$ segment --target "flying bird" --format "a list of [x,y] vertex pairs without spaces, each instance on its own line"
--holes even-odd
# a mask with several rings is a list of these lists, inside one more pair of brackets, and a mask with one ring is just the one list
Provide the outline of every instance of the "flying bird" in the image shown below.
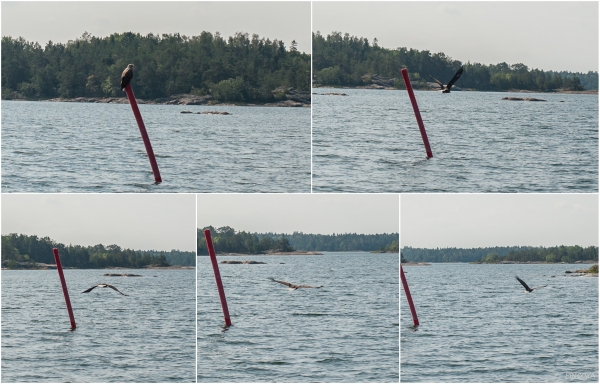
[[516,275],[516,279],[524,286],[526,291],[529,293],[536,289],[544,287],[548,286],[547,285],[534,287],[535,288],[530,288],[524,281],[517,276]]
[[291,288],[293,288],[293,290],[297,290],[299,288],[320,288],[324,286],[314,287],[316,286],[302,285],[297,285],[283,281],[276,280],[272,278],[270,280],[274,281],[287,286]]
[[125,294],[120,291],[115,287],[109,284],[101,283],[103,284],[98,284],[82,292],[83,293],[87,293],[91,291],[97,287],[104,288],[110,288],[125,296],[130,296],[126,294]]
[[444,93],[450,93],[450,90],[454,83],[459,79],[463,72],[463,67],[460,67],[458,71],[455,74],[453,78],[449,81],[447,85],[444,85],[442,82],[428,74],[429,77],[433,79],[436,83],[438,83],[441,88],[441,92]]
[[122,72],[121,81],[120,86],[122,91],[129,84],[133,76],[133,64],[128,64],[127,68]]

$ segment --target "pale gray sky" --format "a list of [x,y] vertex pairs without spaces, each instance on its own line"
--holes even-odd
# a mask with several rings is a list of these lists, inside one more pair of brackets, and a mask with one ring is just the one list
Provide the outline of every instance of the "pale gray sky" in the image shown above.
[[422,194],[418,195],[401,195],[401,246],[407,246],[427,248],[444,247],[456,247],[471,248],[495,246],[543,246],[574,245],[587,246],[598,245],[598,194]]
[[153,249],[167,251],[174,249],[185,251],[195,251],[196,235],[195,195],[133,194],[2,194],[2,234],[19,233],[30,235],[47,236],[60,243],[88,246],[99,244],[107,245],[116,244],[124,248],[147,250]]
[[314,1],[312,31],[319,31],[325,36],[333,31],[347,32],[358,37],[367,37],[371,42],[376,37],[382,47],[394,49],[400,47],[429,50],[433,53],[442,52],[456,60],[493,64],[504,62],[511,64],[522,63],[532,68],[560,71],[564,70],[584,72],[598,70],[598,1],[578,2],[567,1],[559,2],[527,2],[513,1],[491,2],[487,1],[473,2],[330,2]]
[[379,233],[396,233],[399,229],[399,195],[372,195],[364,194],[356,195],[346,194],[342,195],[292,194],[252,194],[216,195],[198,195],[198,224],[200,228],[210,225],[216,227],[229,226],[239,231],[289,233],[296,231],[319,234],[348,233],[374,234]]
[[189,36],[199,35],[203,31],[214,33],[218,31],[226,38],[238,32],[245,32],[267,38],[283,40],[287,48],[294,38],[298,44],[297,49],[303,52],[310,52],[311,36],[310,2],[293,2],[289,1],[275,2],[206,2],[202,1],[170,2],[123,2],[119,1],[103,2],[47,2],[2,2],[1,30],[2,36],[23,37],[30,41],[37,41],[43,46],[49,41],[65,43],[79,37],[86,31],[95,36],[102,37],[115,33],[132,32],[144,35],[149,34],[178,33]]

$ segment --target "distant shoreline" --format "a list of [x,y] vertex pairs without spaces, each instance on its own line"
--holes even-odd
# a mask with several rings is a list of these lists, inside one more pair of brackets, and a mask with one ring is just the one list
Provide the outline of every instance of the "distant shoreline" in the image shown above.
[[[219,102],[213,101],[211,96],[178,95],[152,100],[136,99],[138,104],[157,105],[174,105],[185,106],[198,105],[214,107],[229,106],[277,107],[311,107],[310,96],[308,91],[305,92],[295,91],[296,94],[304,94],[303,96],[269,103],[251,103],[239,102],[235,103]],[[108,104],[130,104],[126,96],[121,97],[85,97],[63,98],[39,99],[16,98],[12,99],[1,99],[11,101],[33,101],[56,102],[66,102]]]
[[[164,267],[152,266],[134,268],[136,267],[116,267],[94,268],[85,268],[63,267],[63,269],[78,270],[93,270],[91,269],[100,270],[157,270],[161,269],[170,270],[188,270],[195,269],[195,266],[175,266]],[[2,267],[1,270],[56,270],[56,264],[50,264],[38,263],[35,268],[14,268]]]
[[[454,91],[461,92],[487,92],[510,93],[532,93],[555,94],[593,94],[598,95],[599,91],[597,90],[571,91],[540,91],[526,90],[512,89],[504,91],[488,91],[482,90],[464,89]],[[406,90],[392,87],[376,86],[367,85],[363,86],[338,86],[326,85],[326,86],[318,84],[311,87],[314,89],[322,88],[343,89],[356,89],[379,90]],[[429,88],[431,89],[419,89],[415,88],[415,90],[426,91],[439,92],[439,89]]]

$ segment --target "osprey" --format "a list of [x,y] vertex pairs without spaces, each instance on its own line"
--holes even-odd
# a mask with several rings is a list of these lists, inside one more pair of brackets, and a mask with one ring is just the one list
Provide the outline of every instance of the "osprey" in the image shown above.
[[297,285],[283,281],[276,280],[272,278],[270,280],[274,281],[287,286],[293,289],[293,290],[297,290],[299,288],[320,288],[324,286],[314,287],[316,286],[302,285]]
[[87,293],[97,287],[104,288],[110,288],[114,290],[123,295],[128,296],[128,295],[123,293],[113,286],[108,284],[102,283],[103,284],[98,284],[82,292],[83,293]]
[[516,277],[516,278],[524,287],[527,292],[530,293],[534,290],[540,288],[545,287],[548,285],[533,287],[535,288],[530,288],[524,281],[517,276]]
[[463,70],[463,67],[460,67],[458,71],[455,73],[454,77],[450,80],[446,86],[440,81],[428,74],[428,76],[434,80],[441,88],[441,92],[444,93],[450,93],[450,90],[454,83],[459,79],[462,74]]
[[120,86],[122,91],[129,84],[133,76],[133,64],[128,64],[127,68],[122,72],[121,81]]

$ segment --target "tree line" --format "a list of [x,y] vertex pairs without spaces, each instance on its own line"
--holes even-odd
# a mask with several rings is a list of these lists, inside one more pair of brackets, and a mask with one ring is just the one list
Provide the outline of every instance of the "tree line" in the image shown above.
[[407,261],[418,262],[489,262],[512,261],[524,262],[529,261],[562,262],[574,262],[580,260],[598,260],[598,246],[584,247],[577,246],[537,247],[524,246],[504,247],[464,248],[434,248],[436,249],[404,247],[402,249],[402,255]]
[[102,268],[113,267],[136,268],[154,266],[165,267],[170,265],[164,253],[137,251],[130,249],[124,249],[116,245],[105,246],[101,244],[92,246],[68,245],[56,242],[48,237],[39,237],[34,235],[12,234],[1,236],[1,250],[2,266],[10,268],[23,267],[35,268],[35,263],[55,264],[52,248],[58,248],[62,265],[66,267],[86,269],[91,268]]
[[147,250],[145,251],[141,250],[137,251],[141,253],[146,253],[152,256],[157,256],[164,255],[167,261],[170,265],[183,266],[196,266],[196,254],[195,252],[175,250],[167,251]]
[[205,31],[196,37],[177,34],[145,35],[130,32],[113,34],[107,37],[95,37],[86,32],[79,38],[65,44],[49,42],[43,47],[38,43],[27,41],[21,37],[3,36],[1,43],[1,79],[3,99],[18,98],[37,99],[87,97],[124,97],[119,87],[121,73],[130,63],[134,64],[134,79],[132,83],[136,96],[142,99],[156,99],[179,94],[212,95],[215,100],[226,102],[269,102],[277,100],[272,91],[281,86],[310,90],[310,55],[298,51],[294,40],[288,50],[282,40],[275,40],[239,32],[228,38]]
[[413,87],[428,89],[427,82],[432,82],[428,74],[443,81],[449,81],[460,66],[464,66],[464,72],[457,84],[460,88],[482,91],[506,91],[512,89],[539,91],[549,91],[558,89],[573,90],[598,90],[598,71],[590,71],[586,73],[564,71],[560,72],[531,69],[524,64],[520,63],[510,65],[505,62],[493,65],[486,65],[478,63],[464,63],[453,59],[442,53],[432,53],[428,50],[421,51],[404,47],[389,49],[380,47],[376,38],[371,43],[367,38],[351,36],[347,33],[333,32],[325,37],[319,32],[313,34],[313,76],[318,84],[332,86],[357,86],[370,84],[370,75],[376,74],[394,79],[394,87],[400,89],[405,88],[400,72],[403,67],[408,69]]
[[266,237],[267,236],[259,237],[257,234],[244,231],[238,231],[228,226],[216,228],[209,226],[197,230],[197,255],[208,255],[208,251],[204,234],[204,230],[209,229],[215,250],[216,254],[227,253],[260,254],[268,251],[277,252],[291,252],[295,250],[290,244],[288,239],[282,235],[276,238]]

